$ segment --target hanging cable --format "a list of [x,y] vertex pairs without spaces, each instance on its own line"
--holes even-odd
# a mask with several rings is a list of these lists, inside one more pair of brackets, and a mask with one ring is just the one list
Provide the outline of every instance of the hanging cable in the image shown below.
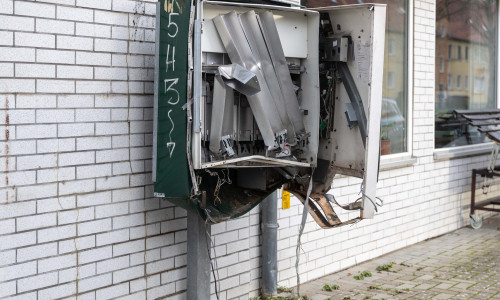
[[301,247],[302,249],[301,239],[305,226],[309,209],[309,203],[310,195],[312,191],[313,181],[314,168],[313,167],[310,177],[309,185],[307,190],[302,217],[301,223],[299,228],[299,232],[297,241],[296,252],[296,261],[295,265],[297,282],[297,293],[300,298],[300,278],[299,271],[300,251]]
[[[219,275],[216,257],[217,257],[215,247],[215,245],[208,230],[208,219],[212,220],[207,209],[205,209],[205,212],[207,216],[207,218],[205,221],[206,245],[207,244],[208,255],[210,262],[212,273],[214,280],[215,292],[217,300],[219,300],[219,294],[218,292],[220,288],[218,285],[218,281]],[[212,260],[211,253],[211,247],[213,247],[214,251],[214,255],[215,267],[214,269],[214,264]],[[209,242],[210,239],[210,244]],[[216,275],[217,272],[217,277]]]

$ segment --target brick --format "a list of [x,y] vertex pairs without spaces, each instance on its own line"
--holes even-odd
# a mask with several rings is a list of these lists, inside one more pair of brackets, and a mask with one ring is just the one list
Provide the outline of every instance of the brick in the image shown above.
[[127,69],[125,68],[118,68],[114,67],[112,68],[96,67],[94,71],[95,73],[95,78],[97,79],[110,80],[127,80]]
[[6,251],[0,252],[0,266],[11,265],[16,263],[16,250],[8,250],[10,251]]
[[41,213],[57,211],[61,210],[70,209],[75,207],[75,197],[73,196],[67,196],[69,197],[49,198],[50,199],[37,200],[37,213]]
[[14,16],[3,15],[1,19],[0,20],[0,29],[18,31],[34,31],[34,18],[33,18]]
[[53,65],[41,64],[16,64],[15,76],[21,78],[25,77],[48,78],[54,78],[55,76],[55,66]]
[[94,212],[93,208],[83,208],[85,209],[80,209],[65,211],[61,211],[57,213],[58,221],[58,225],[63,225],[88,221],[94,219]]
[[113,284],[115,284],[126,281],[144,276],[144,268],[141,264],[140,266],[138,266],[126,269],[113,272]]
[[111,26],[107,25],[92,24],[82,23],[76,23],[76,35],[81,36],[102,37],[107,38],[111,37]]
[[106,204],[111,202],[111,192],[107,191],[103,192],[95,193],[90,194],[82,195],[77,195],[77,206],[79,207],[92,206]]
[[57,184],[38,184],[33,186],[17,187],[17,201],[23,201],[35,199],[39,199],[44,198],[53,197],[57,195]]
[[51,244],[46,244],[29,247],[17,249],[17,263],[46,257],[51,256],[57,255],[58,251],[57,243],[49,243]]
[[95,238],[94,234],[89,236],[83,237],[62,241],[59,242],[59,253],[62,254],[70,252],[78,251],[96,247],[95,246]]
[[31,33],[17,32],[15,36],[15,42],[16,46],[36,47],[43,48],[55,48],[55,35],[43,34]]
[[75,151],[75,139],[71,138],[63,139],[64,138],[60,138],[58,139],[52,139],[38,140],[37,143],[37,147],[38,153],[45,153],[62,152]]
[[111,230],[111,219],[102,219],[104,220],[99,220],[82,223],[78,223],[78,235],[81,236]]
[[0,61],[6,62],[10,61],[21,62],[34,62],[35,60],[35,49],[28,48],[14,47],[0,47]]
[[156,273],[159,273],[165,271],[174,267],[174,259],[172,258],[168,258],[170,259],[166,259],[158,261],[153,262],[146,265],[146,273],[149,275]]
[[[112,148],[116,149],[119,148],[129,148],[131,139],[129,135],[121,135],[117,136],[112,136]],[[129,157],[128,155],[127,153],[127,157]]]
[[36,262],[29,262],[27,263],[19,264],[11,266],[0,268],[0,282],[2,282],[18,278],[20,278],[35,274],[37,271],[37,266]]
[[74,108],[89,107],[93,107],[94,105],[94,96],[92,95],[58,95],[57,104],[58,102],[58,107],[63,108]]
[[13,0],[0,0],[0,13],[3,14],[13,14]]
[[16,281],[9,281],[11,282],[0,283],[0,297],[4,297],[16,294]]
[[[0,251],[4,250],[17,248],[21,247],[35,244],[37,242],[36,237],[36,232],[24,232],[26,233],[21,233],[8,235],[4,236],[0,236]],[[0,275],[1,277],[1,273],[0,271]]]
[[101,164],[97,165],[85,166],[77,167],[77,178],[79,179],[94,178],[111,176],[112,174],[111,168],[111,164]]
[[129,284],[127,283],[122,283],[124,284],[117,285],[113,285],[113,286],[97,290],[96,293],[96,298],[99,299],[109,299],[117,297],[125,296],[125,295],[129,294]]
[[145,3],[139,3],[134,1],[122,0],[116,1],[118,0],[113,0],[112,6],[112,10],[115,11],[121,11],[131,13],[139,13],[143,14],[145,11]]
[[50,213],[46,214],[40,214],[33,216],[17,218],[17,231],[21,231],[37,229],[47,227],[55,226],[57,222],[56,219],[56,213]]
[[18,186],[34,184],[36,183],[36,172],[32,171],[24,171],[20,172],[12,172],[6,173],[4,182],[0,182],[0,188],[5,188],[11,186]]
[[41,49],[37,49],[36,52],[36,56],[37,62],[46,63],[69,64],[74,64],[75,62],[75,52],[73,51],[53,50]]
[[76,282],[72,282],[72,283],[61,285],[38,291],[38,299],[42,300],[43,299],[51,299],[60,298],[72,295],[76,293]]
[[129,230],[127,229],[122,229],[124,230],[119,230],[100,234],[96,235],[96,242],[97,246],[100,246],[128,241],[129,239]]
[[0,79],[0,93],[34,93],[35,91],[35,80],[29,79]]
[[46,4],[39,3],[25,2],[15,1],[15,15],[22,15],[38,17],[49,18],[55,18],[55,6]]
[[38,272],[41,273],[72,267],[76,266],[77,261],[76,259],[76,255],[74,254],[68,254],[66,255],[61,255],[56,257],[40,260],[38,262]]
[[114,108],[119,107],[127,107],[128,105],[128,100],[126,96],[116,95],[107,95],[101,96],[97,95],[95,101],[95,107],[110,107]]
[[39,79],[41,80],[37,80],[37,92],[44,93],[74,93],[75,91],[75,82],[72,80],[43,80]]
[[56,271],[51,273],[34,276],[18,280],[18,293],[20,293],[33,290],[38,289],[57,284],[58,282],[58,274]]
[[94,134],[94,125],[90,123],[75,123],[73,124],[61,124],[57,125],[58,131],[58,137],[69,137],[73,136],[76,137],[89,136],[93,136]]
[[93,21],[93,10],[89,9],[85,9],[65,6],[58,6],[57,9],[57,18],[59,19],[76,21],[91,22]]
[[56,96],[54,95],[46,95],[39,94],[35,95],[17,95],[16,100],[16,104],[17,108],[51,108],[56,106]]
[[38,230],[38,243],[41,243],[65,239],[76,236],[76,226],[74,225],[67,225],[65,226],[59,226],[52,228]]
[[112,198],[113,202],[127,201],[139,199],[143,199],[144,197],[144,188],[142,187],[138,187],[136,188],[124,189],[120,190],[116,190],[112,191]]
[[36,115],[36,116],[37,123],[59,123],[72,122],[76,121],[74,116],[75,114],[74,110],[62,109],[55,109],[53,110],[49,109],[47,110],[37,110]]
[[80,109],[76,111],[76,121],[79,122],[99,122],[110,121],[110,110],[108,109]]
[[[78,165],[91,164],[95,162],[95,156],[93,151],[88,151],[90,152],[83,152],[63,153],[59,154],[58,162],[59,166]],[[78,167],[77,169],[77,179],[78,177]]]
[[39,32],[63,34],[73,35],[75,32],[75,27],[74,22],[55,20],[41,19],[37,19],[36,26],[36,31]]
[[15,232],[15,219],[7,219],[9,220],[4,220],[0,221],[0,235],[7,234]]
[[124,215],[128,213],[128,204],[126,203],[119,203],[115,204],[107,205],[96,207],[96,218],[104,218],[113,216]]
[[112,246],[113,250],[113,257],[115,257],[127,254],[139,252],[145,250],[145,244],[144,240],[135,240],[137,241],[125,242],[127,243],[116,244]]
[[111,12],[105,11],[95,11],[95,22],[98,23],[108,24],[115,25],[128,26],[128,14],[124,13]]
[[114,122],[112,123],[102,123],[96,124],[96,135],[110,135],[127,134],[129,130],[129,126],[127,122]]
[[94,42],[94,49],[95,51],[104,52],[123,53],[127,53],[128,51],[128,43],[129,42],[120,40],[112,39],[98,39],[96,38]]
[[99,163],[118,161],[128,160],[129,158],[129,150],[127,149],[117,149],[115,150],[107,150],[97,151],[96,154],[96,162]]
[[84,150],[91,150],[104,149],[111,148],[111,137],[101,136],[103,137],[95,137],[77,138],[76,142],[77,148],[77,150],[81,151]]
[[70,167],[66,168],[59,168],[40,170],[37,171],[37,183],[46,183],[53,182],[70,180],[74,180],[75,178],[75,168],[73,167]]
[[96,189],[99,190],[105,190],[122,188],[130,186],[129,185],[129,177],[128,175],[125,175],[121,176],[116,176],[104,178],[98,178],[94,181],[96,181]]
[[62,49],[87,50],[92,51],[94,46],[92,38],[77,37],[71,36],[62,36],[60,34],[57,38],[57,49]]
[[[0,120],[4,120],[9,119],[9,124],[12,125],[18,124],[35,123],[34,112],[35,111],[29,110],[20,110],[15,109],[17,110],[0,110]],[[17,153],[12,150],[9,151],[12,153]]]
[[111,65],[111,54],[107,53],[82,52],[76,52],[76,63],[82,65],[93,65],[91,66],[102,65],[107,66]]
[[[12,63],[0,63],[0,77],[14,77],[14,64]],[[6,39],[4,37],[2,40],[2,34],[0,31],[0,41],[6,41]]]
[[76,81],[76,89],[77,93],[100,93],[102,94],[111,93],[111,83],[107,81]]
[[111,258],[112,256],[112,246],[108,246],[106,247],[102,247],[80,252],[78,254],[78,260],[80,264],[84,264],[92,262],[99,261]]
[[111,0],[77,0],[76,5],[82,7],[96,8],[98,9],[111,10]]
[[79,281],[79,286],[78,284],[79,290],[78,288],[79,292],[85,292],[90,290],[97,289],[104,286],[110,285],[112,282],[112,278],[110,272],[109,274],[105,274],[100,276],[93,277]]
[[42,155],[34,155],[22,156],[17,158],[17,169],[20,170],[34,169],[45,168],[51,168],[57,166],[57,156],[54,154],[46,154]]
[[140,225],[144,225],[144,214],[142,213],[137,213],[139,214],[134,214],[126,216],[118,217],[114,217],[113,220],[113,229],[118,229],[128,227],[132,227]]
[[57,128],[56,125],[24,125],[20,126],[17,126],[17,134],[16,138],[19,139],[31,139],[46,138],[55,137]]
[[137,54],[154,55],[155,51],[155,44],[153,43],[132,42],[129,42],[129,53]]
[[59,183],[59,194],[62,195],[66,195],[73,194],[90,192],[95,190],[95,184],[94,180],[90,179],[88,180],[84,180],[70,181]]

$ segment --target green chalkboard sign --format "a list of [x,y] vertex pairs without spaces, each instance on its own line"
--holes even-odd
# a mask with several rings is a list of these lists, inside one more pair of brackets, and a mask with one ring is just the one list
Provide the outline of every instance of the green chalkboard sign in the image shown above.
[[157,114],[155,123],[156,135],[156,178],[154,188],[155,196],[168,198],[183,199],[189,198],[191,186],[189,175],[186,148],[187,114],[183,106],[187,103],[188,57],[188,46],[191,4],[191,0],[160,0],[157,18],[157,45],[156,88],[157,98],[156,108]]

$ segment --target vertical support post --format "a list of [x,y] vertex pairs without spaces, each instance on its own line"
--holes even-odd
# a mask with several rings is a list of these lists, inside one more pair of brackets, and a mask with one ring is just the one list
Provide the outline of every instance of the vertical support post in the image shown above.
[[210,234],[210,225],[205,225],[205,222],[196,211],[187,210],[187,235],[188,239],[187,244],[187,299],[198,300],[203,300],[210,299],[210,261],[208,253],[210,240],[209,242],[207,235],[207,230]]
[[264,298],[271,297],[277,293],[277,231],[278,227],[277,218],[277,191],[274,192],[264,199],[261,206],[262,212],[262,235],[263,239],[262,244],[262,295]]
[[476,169],[473,169],[472,172],[471,191],[471,202],[470,211],[470,215],[473,215],[475,211],[475,198],[476,180]]

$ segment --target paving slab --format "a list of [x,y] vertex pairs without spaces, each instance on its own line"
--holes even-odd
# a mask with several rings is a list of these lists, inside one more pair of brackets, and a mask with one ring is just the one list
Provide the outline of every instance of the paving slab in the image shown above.
[[[301,294],[305,295],[314,300],[339,299],[343,300],[374,299],[500,299],[500,215],[485,219],[481,228],[477,230],[467,227],[455,231],[396,251],[336,273],[328,275],[301,285]],[[336,284],[340,289],[329,292],[320,290],[324,284]],[[368,271],[372,273],[372,277],[367,277],[363,280],[356,280],[353,276],[358,275],[363,271]],[[394,263],[388,271],[377,271],[376,266]]]

